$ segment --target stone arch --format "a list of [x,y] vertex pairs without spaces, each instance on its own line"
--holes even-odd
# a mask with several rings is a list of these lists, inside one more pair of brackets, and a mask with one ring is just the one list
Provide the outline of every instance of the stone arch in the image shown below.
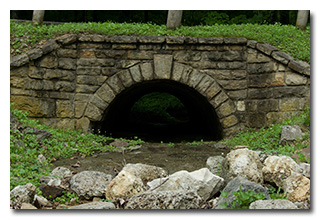
[[200,71],[185,64],[174,61],[172,55],[168,54],[155,54],[154,59],[150,62],[141,62],[116,73],[105,81],[101,87],[92,95],[88,103],[83,117],[88,119],[92,122],[97,122],[103,120],[104,113],[115,98],[125,90],[134,85],[144,82],[150,82],[156,80],[165,80],[180,83],[193,89],[206,99],[208,103],[212,106],[218,118],[218,120],[222,128],[222,135],[224,136],[229,135],[229,129],[233,127],[232,131],[239,130],[238,125],[239,120],[236,115],[236,108],[233,101],[232,101],[227,94],[216,81],[215,79],[208,75],[204,71]]

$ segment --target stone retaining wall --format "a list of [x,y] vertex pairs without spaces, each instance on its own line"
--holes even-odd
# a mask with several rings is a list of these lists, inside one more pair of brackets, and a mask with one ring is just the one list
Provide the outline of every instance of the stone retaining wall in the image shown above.
[[71,34],[62,36],[28,52],[11,58],[10,69],[10,80],[11,102],[15,103],[16,108],[29,112],[30,117],[35,118],[48,125],[61,128],[77,129],[88,131],[91,122],[102,120],[104,113],[112,101],[123,91],[135,84],[155,80],[171,80],[179,82],[193,88],[207,99],[216,111],[223,129],[224,136],[234,134],[246,127],[258,127],[267,126],[279,121],[295,113],[301,112],[305,107],[310,105],[310,65],[295,60],[289,55],[267,44],[263,44],[243,38],[198,37],[128,36],[76,35]]

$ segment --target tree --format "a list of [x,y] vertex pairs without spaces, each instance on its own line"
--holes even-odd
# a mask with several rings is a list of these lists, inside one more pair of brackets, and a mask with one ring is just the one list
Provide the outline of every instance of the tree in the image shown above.
[[33,12],[32,23],[36,23],[40,25],[44,24],[43,23],[44,18],[45,10],[33,10]]
[[166,26],[168,30],[169,29],[173,30],[180,27],[182,18],[183,11],[181,10],[170,10],[169,9],[167,18],[167,22]]
[[310,11],[308,10],[298,10],[297,18],[296,23],[296,27],[301,28],[299,29],[305,30],[307,24]]

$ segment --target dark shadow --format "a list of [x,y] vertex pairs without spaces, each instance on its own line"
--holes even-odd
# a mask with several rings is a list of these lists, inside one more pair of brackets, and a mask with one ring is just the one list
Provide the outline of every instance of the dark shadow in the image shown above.
[[[220,123],[214,109],[206,99],[194,89],[190,87],[174,81],[166,80],[153,80],[136,84],[120,93],[113,101],[106,110],[103,118],[101,122],[96,122],[92,124],[93,131],[114,137],[131,138],[136,136],[146,141],[157,142],[161,141],[168,142],[174,142],[200,140],[218,140],[222,138],[222,131]],[[175,116],[175,120],[168,120],[156,118],[148,113],[138,113],[131,110],[134,105],[142,96],[155,92],[168,93],[176,97],[180,100],[184,107],[177,112],[172,109],[167,110],[170,114]]]

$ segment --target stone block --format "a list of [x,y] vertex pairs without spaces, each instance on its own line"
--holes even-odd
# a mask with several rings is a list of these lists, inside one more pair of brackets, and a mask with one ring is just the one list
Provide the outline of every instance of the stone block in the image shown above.
[[307,77],[300,75],[300,74],[288,72],[287,74],[286,72],[286,79],[285,81],[287,85],[305,85],[307,82]]
[[90,67],[88,66],[81,66],[79,67],[78,65],[76,72],[77,70],[77,75],[99,75],[101,73],[101,69],[104,69],[99,66]]
[[26,80],[24,78],[14,77],[10,77],[10,87],[19,88],[24,88],[28,86],[25,86],[25,84]]
[[124,87],[119,78],[118,75],[114,75],[110,77],[106,80],[106,82],[115,93],[118,94],[125,89],[124,88]]
[[27,51],[27,54],[29,58],[29,60],[33,60],[37,59],[43,55],[43,53],[41,49],[40,48],[37,48]]
[[277,66],[275,62],[269,62],[267,63],[248,63],[248,67],[247,70],[249,74],[255,74],[268,73],[273,72],[277,70]]
[[58,67],[62,69],[71,70],[75,70],[76,68],[76,59],[68,58],[59,58],[58,63]]
[[129,70],[134,81],[136,82],[140,82],[144,79],[143,78],[140,72],[140,68],[139,65],[134,65],[136,66],[132,66]]
[[153,78],[153,68],[151,63],[142,63],[144,64],[140,64],[141,73],[143,78],[145,79],[143,80],[152,80]]
[[208,93],[206,92],[209,87],[213,84],[215,84],[215,80],[209,76],[205,74],[202,75],[204,75],[201,80],[196,87],[196,90],[200,92],[203,95],[207,96],[207,97],[209,101],[212,97],[212,92],[215,92],[212,90],[211,89]]
[[266,122],[266,114],[264,113],[249,113],[247,116],[247,126],[255,128],[260,128],[264,126],[265,126]]
[[217,64],[217,68],[220,69],[231,69],[229,70],[238,69],[246,69],[247,65],[245,62],[233,61],[235,62],[218,62]]
[[100,86],[87,85],[77,84],[76,87],[76,92],[79,93],[84,93],[91,94],[95,92],[99,87]]
[[249,89],[248,90],[248,99],[268,99],[273,97],[273,89],[271,88],[261,88],[257,89],[251,88]]
[[76,88],[76,84],[71,82],[61,81],[57,81],[59,82],[56,82],[55,86],[55,90],[63,92],[73,92]]
[[224,38],[224,43],[229,44],[247,44],[247,40],[246,38],[232,37],[228,37]]
[[80,130],[84,132],[89,132],[90,122],[90,121],[87,117],[83,117],[77,120],[75,120],[75,129]]
[[83,116],[84,112],[85,109],[87,105],[87,101],[75,101],[74,104],[74,113],[76,118],[81,118]]
[[114,44],[112,45],[112,49],[117,50],[130,50],[137,49],[137,45],[135,44],[124,44],[120,43],[122,44]]
[[210,100],[220,92],[221,90],[220,86],[215,82],[213,82],[207,89],[204,93],[208,100]]
[[43,56],[43,57],[39,59],[38,63],[39,67],[48,68],[57,68],[58,66],[58,60],[55,56],[51,56],[50,55],[46,56]]
[[131,86],[134,82],[130,73],[128,69],[124,70],[120,72],[117,74],[123,85],[127,88]]
[[306,97],[306,98],[310,97],[310,88],[309,88],[305,86],[291,86],[289,87],[288,86],[284,87],[274,88],[274,98],[284,98],[297,97],[301,98]]
[[154,64],[155,78],[158,79],[170,79],[171,74],[172,62],[173,59],[172,55],[166,54],[155,54],[154,57]]
[[107,108],[109,104],[101,98],[96,94],[94,94],[90,100],[89,103],[93,104],[97,107],[103,111]]
[[74,49],[63,49],[59,48],[61,49],[57,50],[57,54],[59,57],[66,58],[77,58],[78,56],[78,51]]
[[114,66],[115,64],[115,60],[113,59],[108,59],[92,58],[79,58],[77,61],[77,65],[80,66],[89,66],[91,67],[96,66],[100,67],[107,66]]
[[39,68],[32,66],[29,69],[29,71],[28,76],[33,79],[42,79],[43,77],[44,71],[46,71],[42,68]]
[[44,55],[49,53],[60,47],[56,42],[55,40],[49,40],[51,41],[48,41],[43,45],[39,47],[42,49]]
[[306,69],[310,68],[310,65],[304,62],[300,61],[290,60],[290,63],[289,61],[288,67],[299,73],[303,73],[302,74],[304,73]]
[[77,40],[77,35],[75,34],[66,34],[62,36],[58,38],[57,37],[57,42],[61,43],[63,45],[68,45],[76,42]]
[[155,53],[154,51],[136,50],[131,50],[126,53],[128,53],[127,57],[128,59],[145,60],[149,60],[153,59],[153,54]]
[[225,102],[228,98],[228,97],[224,91],[222,91],[216,95],[210,102],[216,109],[221,103]]
[[223,128],[228,128],[233,126],[237,124],[238,123],[238,119],[235,115],[231,115],[229,116],[228,116],[224,118],[221,120]]
[[276,60],[284,64],[288,64],[289,62],[289,61],[293,60],[293,57],[292,57],[286,53],[282,51],[275,51],[273,52],[272,52],[271,56]]
[[74,106],[72,101],[66,100],[57,100],[56,103],[56,116],[60,118],[73,118],[74,116]]
[[223,42],[224,42],[222,37],[199,37],[198,39],[198,43],[201,44],[223,44]]
[[218,80],[218,83],[226,90],[237,90],[246,89],[247,87],[247,80]]
[[220,105],[217,109],[217,113],[220,119],[221,118],[222,118],[230,115],[236,112],[236,109],[234,104],[230,99]]
[[10,70],[10,77],[19,77],[23,78],[27,76],[29,72],[29,66],[25,65],[26,66],[23,66],[16,68]]
[[166,38],[165,36],[139,36],[138,39],[139,42],[142,43],[161,43],[165,42]]
[[246,103],[246,110],[249,112],[263,112],[278,111],[279,109],[279,100],[271,99],[267,99],[269,100],[247,100]]
[[111,103],[115,96],[115,95],[113,91],[109,85],[105,83],[105,84],[100,87],[96,94],[103,100],[108,103]]
[[305,109],[306,107],[310,106],[310,100],[303,98],[289,98],[285,99],[280,99],[279,104],[279,111],[284,112],[297,111],[301,111]]
[[233,90],[233,91],[231,90],[227,91],[227,95],[233,100],[243,100],[247,98],[249,96],[247,95],[248,93],[247,89],[242,89],[240,90]]
[[270,54],[274,51],[278,51],[276,50],[278,49],[269,44],[265,44],[257,43],[256,46],[257,49],[263,52],[268,55],[272,55]]
[[128,36],[122,35],[120,36],[111,36],[109,40],[110,40],[111,43],[121,43],[125,44],[132,43],[136,43],[137,41],[137,37],[135,36]]
[[187,83],[190,87],[196,88],[196,87],[202,79],[204,76],[204,74],[202,74],[196,70],[193,70],[190,74],[189,79]]
[[86,109],[85,112],[84,116],[88,117],[90,120],[95,121],[100,121],[102,119],[103,115],[103,110],[99,109],[98,107],[93,104],[88,104]]
[[184,42],[184,37],[178,36],[167,36],[166,39],[167,44],[183,44]]

